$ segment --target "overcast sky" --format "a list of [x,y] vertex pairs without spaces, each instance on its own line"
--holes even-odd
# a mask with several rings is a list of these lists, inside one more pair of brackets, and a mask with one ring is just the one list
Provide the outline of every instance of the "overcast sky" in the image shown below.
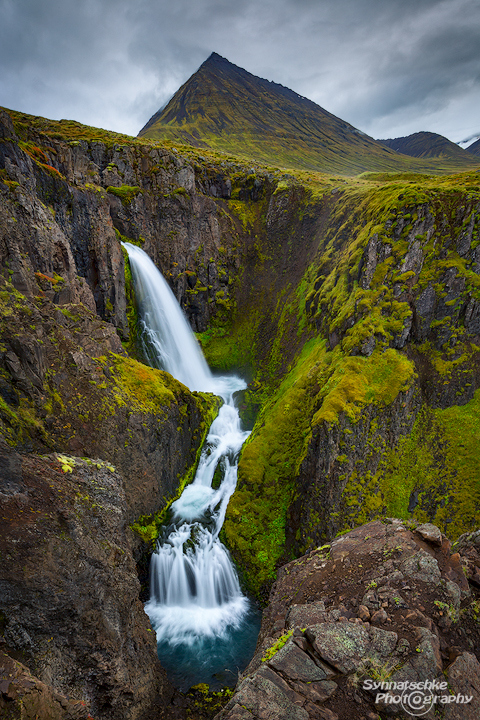
[[283,84],[376,138],[398,137],[422,130],[437,132],[457,142],[480,133],[480,0],[0,0],[0,105],[53,119],[66,118],[134,135],[213,51],[256,75]]

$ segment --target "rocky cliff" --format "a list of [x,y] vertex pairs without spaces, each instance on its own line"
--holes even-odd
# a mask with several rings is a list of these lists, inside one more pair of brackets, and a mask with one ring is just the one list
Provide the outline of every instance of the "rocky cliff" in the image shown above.
[[[190,477],[209,426],[219,407],[216,397],[192,392],[166,373],[152,369],[127,355],[129,332],[126,310],[124,259],[106,193],[90,184],[93,162],[77,141],[46,146],[45,136],[20,140],[7,113],[2,114],[0,153],[0,260],[0,435],[1,439],[0,486],[2,558],[0,605],[4,678],[2,682],[2,713],[15,718],[28,711],[32,717],[86,717],[89,711],[97,717],[150,717],[173,693],[156,658],[154,637],[140,601],[140,582],[152,537],[152,516],[176,496],[182,483]],[[139,534],[128,529],[133,522]]]
[[[238,489],[229,506],[224,535],[243,565],[252,569],[253,585],[274,575],[274,557],[286,559],[329,540],[338,532],[383,515],[435,522],[453,537],[477,527],[479,518],[477,445],[479,388],[478,253],[479,190],[478,174],[445,179],[372,176],[371,181],[315,196],[293,182],[270,196],[262,252],[270,251],[268,268],[258,263],[258,275],[271,292],[252,291],[248,329],[234,324],[233,331],[246,338],[257,363],[256,384],[251,385],[245,401],[262,409],[241,457]],[[282,237],[282,251],[272,251]],[[271,383],[280,374],[284,381]]]
[[[284,175],[273,168],[249,167],[231,157],[183,147],[162,147],[65,122],[56,123],[12,113],[4,116],[3,177],[5,217],[3,246],[4,271],[19,292],[32,292],[39,282],[57,303],[85,297],[84,304],[117,328],[117,333],[133,347],[136,316],[130,291],[125,299],[123,261],[118,240],[124,237],[141,244],[162,270],[202,340],[209,362],[217,369],[240,369],[253,381],[243,407],[253,425],[255,409],[262,412],[241,460],[239,489],[230,507],[224,534],[242,565],[252,570],[257,582],[272,581],[277,562],[331,537],[337,531],[384,513],[435,521],[454,536],[477,523],[474,415],[478,382],[478,175],[473,173],[443,179],[416,175],[367,175],[347,181],[302,173]],[[455,449],[455,425],[464,426],[466,443]]]
[[[163,272],[200,337],[213,368],[241,370],[250,382],[241,408],[253,431],[241,455],[238,487],[228,509],[223,535],[243,570],[246,583],[265,598],[279,566],[330,541],[338,533],[386,515],[424,524],[431,521],[453,539],[479,526],[478,406],[480,334],[479,175],[474,172],[448,178],[370,174],[347,180],[303,173],[288,174],[221,154],[129,138],[63,121],[57,123],[8,111],[0,117],[0,432],[16,471],[3,470],[5,514],[8,594],[2,610],[9,656],[4,667],[18,678],[19,693],[32,683],[44,700],[81,715],[84,701],[101,717],[148,715],[158,689],[166,700],[169,691],[158,666],[145,689],[139,679],[148,652],[148,623],[139,611],[124,617],[121,596],[110,592],[117,619],[105,616],[100,595],[90,591],[96,611],[113,639],[105,657],[98,650],[107,637],[100,633],[91,659],[84,652],[86,622],[77,641],[60,622],[51,662],[45,654],[47,628],[55,620],[49,609],[37,631],[31,620],[49,593],[38,595],[41,573],[78,620],[97,568],[103,577],[118,573],[105,544],[94,539],[96,523],[124,549],[128,562],[119,580],[133,608],[140,589],[132,574],[132,556],[140,562],[155,531],[154,513],[172,499],[191,471],[217,402],[210,396],[192,393],[165,373],[142,365],[136,340],[139,324],[129,273],[120,242],[123,238],[142,245]],[[37,559],[34,571],[23,561],[43,535],[28,509],[29,532],[21,532],[12,518],[35,496],[35,485],[23,485],[30,462],[58,481],[66,519],[46,513],[49,537],[63,558],[69,546],[88,557],[86,595],[75,600],[70,586],[81,584],[83,568],[54,570]],[[115,529],[97,501],[84,500],[86,521],[82,537],[77,527],[83,512],[85,472],[93,489],[115,476],[121,498]],[[124,648],[125,637],[138,620],[145,643]],[[78,457],[94,458],[100,479]],[[134,521],[143,539],[131,537],[125,526]],[[57,468],[53,453],[66,456],[65,468]],[[18,598],[26,596],[24,626]],[[131,702],[121,693],[126,682]],[[119,656],[118,674],[111,657]]]
[[[82,718],[154,718],[161,697],[164,703],[173,692],[156,657],[156,642],[139,598],[140,587],[132,551],[132,534],[127,525],[127,507],[122,478],[108,462],[58,455],[19,454],[2,442],[1,447],[0,498],[2,525],[0,548],[2,563],[0,586],[0,613],[2,678],[0,704],[1,717]],[[27,666],[33,677],[19,663]]]
[[[265,611],[256,654],[250,665],[240,678],[233,696],[216,720],[269,720],[274,717],[302,720],[341,720],[351,717],[360,720],[377,720],[381,717],[409,718],[413,715],[463,720],[477,719],[480,707],[480,682],[477,566],[479,561],[477,534],[463,537],[454,549],[436,526],[429,524],[408,527],[397,520],[384,522],[373,522],[342,536],[281,568]],[[401,691],[402,683],[422,683],[437,683],[431,691]],[[474,580],[470,586],[465,575]]]

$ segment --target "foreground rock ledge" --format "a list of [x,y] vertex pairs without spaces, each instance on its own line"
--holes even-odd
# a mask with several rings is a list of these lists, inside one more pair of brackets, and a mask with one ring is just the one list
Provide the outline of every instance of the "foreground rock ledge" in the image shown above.
[[332,544],[318,549],[280,569],[265,612],[256,655],[237,685],[234,695],[215,720],[270,720],[275,717],[293,720],[373,720],[386,717],[410,718],[398,703],[377,702],[377,691],[364,688],[364,680],[421,682],[427,680],[448,683],[448,689],[437,694],[460,694],[473,699],[468,703],[439,704],[422,716],[431,719],[441,717],[447,720],[477,720],[480,715],[480,637],[478,587],[480,560],[480,532],[463,536],[452,551],[451,543],[431,524],[407,526],[398,520],[372,522],[334,540]]
[[146,720],[157,716],[158,708],[170,699],[173,692],[157,659],[155,637],[139,598],[140,589],[126,520],[127,509],[121,476],[106,462],[58,456],[19,455],[0,440],[0,512],[2,527],[0,538],[0,717],[46,720],[96,718],[119,720]]

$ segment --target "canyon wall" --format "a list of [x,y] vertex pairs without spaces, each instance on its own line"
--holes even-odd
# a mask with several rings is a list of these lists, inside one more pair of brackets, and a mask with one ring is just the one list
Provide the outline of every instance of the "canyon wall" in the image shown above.
[[[480,331],[479,176],[474,172],[451,178],[376,174],[347,180],[248,165],[228,155],[139,141],[66,121],[54,122],[3,111],[0,118],[0,433],[17,469],[34,462],[61,482],[67,473],[65,523],[55,515],[48,526],[60,558],[78,537],[78,504],[83,496],[84,457],[99,464],[100,486],[111,471],[123,499],[114,532],[128,557],[144,561],[154,513],[172,499],[193,467],[218,402],[211,396],[191,392],[166,374],[143,365],[137,341],[140,327],[121,239],[142,245],[164,274],[192,324],[214,369],[241,371],[250,383],[240,399],[242,415],[253,429],[240,459],[238,488],[229,505],[223,535],[243,571],[244,580],[258,595],[268,591],[279,565],[357,525],[386,515],[435,524],[452,539],[478,526],[480,470],[477,457]],[[137,650],[118,650],[119,633],[112,646],[125,663],[118,675],[93,651],[94,669],[62,629],[52,641],[57,658],[75,657],[82,681],[42,663],[49,615],[36,640],[13,606],[39,582],[28,568],[14,578],[19,559],[12,552],[7,603],[0,610],[9,653],[38,674],[38,681],[91,706],[102,717],[117,711],[124,674],[129,674],[133,700],[124,704],[124,718],[150,712],[155,694],[170,692],[158,668],[148,690],[141,690],[131,661]],[[1,499],[9,507],[13,497],[19,514],[34,492],[5,470]],[[148,621],[135,611],[128,621],[121,616],[122,637],[139,620],[145,642],[137,652],[149,654]],[[111,686],[106,707],[85,678],[106,672]],[[133,608],[140,591],[128,564],[126,583]],[[105,573],[110,561],[105,548],[92,549]],[[87,511],[109,528],[95,499]],[[72,584],[81,584],[81,573],[74,570]],[[135,521],[143,539],[127,528]],[[34,542],[21,551],[35,553]]]

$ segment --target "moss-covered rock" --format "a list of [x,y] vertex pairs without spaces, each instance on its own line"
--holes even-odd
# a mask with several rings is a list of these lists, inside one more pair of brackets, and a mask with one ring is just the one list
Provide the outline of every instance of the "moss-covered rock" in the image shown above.
[[[248,570],[247,576],[256,590],[273,578],[278,560],[326,541],[338,532],[386,513],[436,522],[454,536],[479,522],[475,467],[468,479],[461,460],[445,450],[454,439],[454,422],[449,426],[447,420],[453,413],[474,446],[476,439],[475,414],[464,409],[479,386],[477,301],[480,276],[474,237],[479,215],[480,202],[476,174],[412,183],[400,179],[370,188],[349,188],[334,205],[313,201],[318,214],[329,213],[316,237],[316,253],[296,284],[284,281],[281,304],[263,298],[248,326],[253,337],[246,350],[263,388],[263,407],[240,460],[238,489],[229,506],[224,533],[237,558]],[[233,338],[248,316],[237,313],[232,323]],[[290,228],[306,221],[290,214]],[[429,435],[424,418],[435,423]],[[270,232],[282,219],[274,215]],[[444,447],[441,456],[433,448]],[[267,230],[264,247],[271,237]]]

